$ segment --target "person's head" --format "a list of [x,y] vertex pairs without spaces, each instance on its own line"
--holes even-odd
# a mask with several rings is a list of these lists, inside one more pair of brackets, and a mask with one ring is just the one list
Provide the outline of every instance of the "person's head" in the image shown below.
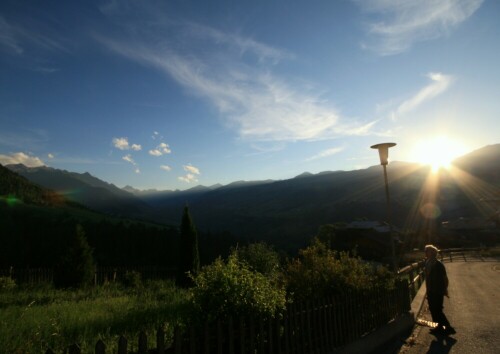
[[425,254],[427,259],[434,259],[436,258],[439,251],[438,248],[433,245],[426,245],[425,248]]

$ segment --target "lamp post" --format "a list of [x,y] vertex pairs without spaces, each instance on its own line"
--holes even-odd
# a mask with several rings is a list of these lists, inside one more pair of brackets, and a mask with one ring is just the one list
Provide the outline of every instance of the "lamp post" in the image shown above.
[[392,263],[393,269],[396,273],[397,267],[395,253],[393,234],[391,218],[391,210],[389,190],[388,183],[387,172],[386,167],[388,163],[388,151],[390,147],[394,147],[397,143],[382,143],[374,145],[370,147],[379,151],[380,162],[383,167],[385,186],[386,199],[387,207],[387,221],[389,225],[390,243],[391,247]]

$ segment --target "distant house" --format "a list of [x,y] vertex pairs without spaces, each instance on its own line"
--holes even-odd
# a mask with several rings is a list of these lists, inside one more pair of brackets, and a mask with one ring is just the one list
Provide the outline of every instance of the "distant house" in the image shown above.
[[442,222],[442,233],[451,246],[455,246],[474,245],[472,246],[483,245],[492,246],[500,242],[500,231],[498,218],[494,216],[489,218],[483,217],[463,217],[453,220]]
[[482,230],[495,229],[497,226],[495,221],[490,218],[476,217],[460,217],[460,218],[453,220],[442,222],[442,228],[446,230]]

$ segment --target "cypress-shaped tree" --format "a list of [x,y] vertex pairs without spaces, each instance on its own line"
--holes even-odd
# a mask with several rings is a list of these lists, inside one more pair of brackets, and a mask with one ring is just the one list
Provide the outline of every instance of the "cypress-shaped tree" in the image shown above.
[[93,280],[95,272],[95,265],[92,254],[92,250],[87,241],[83,227],[79,223],[76,227],[75,233],[72,236],[67,249],[60,259],[59,263],[56,267],[54,280],[56,287],[77,287],[89,285]]
[[179,262],[177,278],[177,284],[181,286],[187,286],[191,284],[191,280],[188,276],[188,272],[195,274],[199,271],[200,263],[199,259],[198,238],[197,231],[190,215],[188,206],[185,206],[180,227],[180,243]]

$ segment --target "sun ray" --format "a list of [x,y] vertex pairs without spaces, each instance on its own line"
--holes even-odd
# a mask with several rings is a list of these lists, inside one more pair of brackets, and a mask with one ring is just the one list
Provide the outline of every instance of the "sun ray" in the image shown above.
[[453,166],[450,169],[450,176],[456,181],[457,185],[481,214],[486,217],[490,217],[496,213],[495,205],[485,201],[494,200],[498,200],[500,197],[500,187],[492,185],[457,167]]

